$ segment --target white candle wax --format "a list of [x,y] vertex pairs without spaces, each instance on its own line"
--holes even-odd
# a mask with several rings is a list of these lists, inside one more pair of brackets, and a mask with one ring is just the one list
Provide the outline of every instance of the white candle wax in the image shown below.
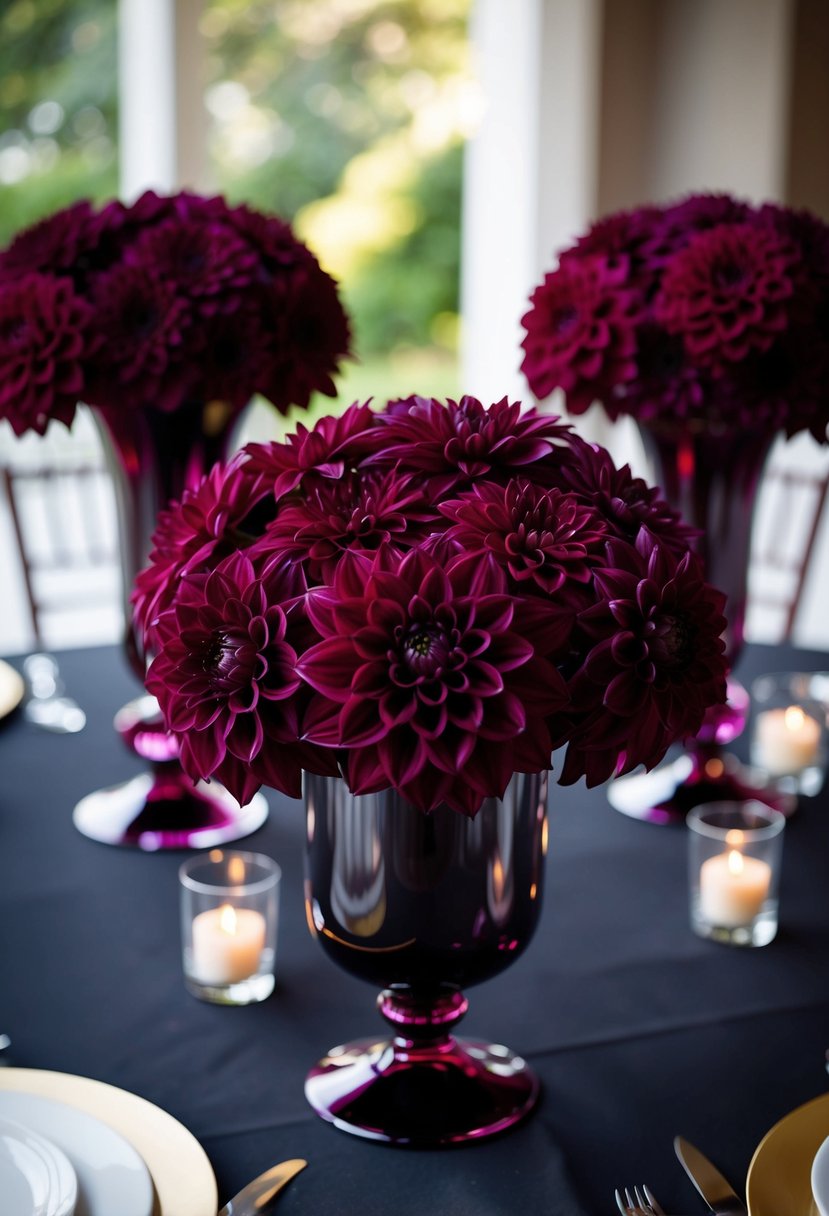
[[734,928],[750,924],[760,911],[768,895],[771,881],[771,867],[765,861],[745,855],[734,849],[707,859],[700,868],[700,914],[708,924],[725,928]]
[[252,909],[234,908],[228,904],[218,908],[213,908],[199,914],[194,918],[192,928],[192,962],[194,978],[202,983],[215,985],[236,983],[257,974],[265,941],[266,928],[264,916]]
[[791,706],[785,709],[771,709],[758,714],[756,725],[755,746],[756,762],[760,764],[772,775],[796,774],[817,761],[820,748],[820,723],[798,706]]

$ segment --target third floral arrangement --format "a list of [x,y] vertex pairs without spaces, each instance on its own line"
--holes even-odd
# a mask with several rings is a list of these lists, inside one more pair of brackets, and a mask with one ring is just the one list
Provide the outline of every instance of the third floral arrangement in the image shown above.
[[343,776],[355,794],[393,788],[426,812],[443,803],[472,816],[486,796],[501,796],[512,773],[547,770],[554,748],[568,744],[561,780],[601,782],[615,772],[657,763],[672,742],[697,730],[707,707],[725,697],[722,596],[706,585],[683,524],[644,482],[615,467],[606,452],[585,444],[556,419],[502,400],[488,408],[472,397],[448,403],[413,397],[376,412],[361,404],[273,445],[250,445],[161,515],[150,564],[135,585],[136,618],[155,656],[146,681],[181,744],[182,764],[194,779],[215,775],[244,801],[263,783],[298,797],[303,770]]
[[627,413],[645,425],[728,431],[758,430],[791,434],[806,428],[824,442],[829,415],[829,226],[809,213],[769,204],[757,208],[726,195],[696,195],[663,207],[650,206],[605,217],[560,256],[558,265],[535,290],[525,324],[523,371],[534,394],[541,400],[560,387],[572,413],[581,413],[594,401],[600,401],[612,419]]

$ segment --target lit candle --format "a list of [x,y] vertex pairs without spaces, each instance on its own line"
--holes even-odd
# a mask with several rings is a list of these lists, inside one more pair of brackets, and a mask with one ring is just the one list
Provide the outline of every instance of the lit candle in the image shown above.
[[265,941],[265,918],[253,909],[235,908],[228,903],[218,908],[212,908],[195,916],[192,927],[193,973],[198,982],[211,985],[232,984],[257,974]]
[[[767,862],[745,855],[736,848],[730,848],[727,852],[707,859],[700,868],[700,915],[711,925],[726,928],[734,928],[750,924],[761,910],[768,895],[771,881],[771,868]],[[728,837],[741,836],[740,832],[728,833]]]
[[819,755],[821,730],[819,722],[798,706],[794,705],[784,709],[780,708],[764,711],[757,716],[755,742],[756,762],[762,765],[771,775],[796,774],[817,761]]

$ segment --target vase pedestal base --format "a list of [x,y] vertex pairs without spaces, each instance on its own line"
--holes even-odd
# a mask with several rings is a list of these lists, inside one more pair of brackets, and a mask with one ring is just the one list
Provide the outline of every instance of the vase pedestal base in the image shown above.
[[358,1040],[333,1050],[307,1074],[305,1096],[318,1115],[351,1134],[400,1146],[425,1148],[468,1143],[504,1132],[524,1118],[538,1102],[541,1084],[522,1059],[503,1046],[449,1036],[445,1041],[414,1046],[401,1039]]
[[73,811],[74,826],[86,837],[106,844],[139,848],[146,851],[216,847],[249,835],[263,825],[268,813],[267,801],[258,793],[248,805],[241,807],[229,792],[215,782],[193,785],[176,765],[166,779],[164,773],[142,774],[125,783],[94,792],[82,798]]
[[796,810],[797,800],[794,795],[781,789],[744,766],[732,755],[722,754],[715,748],[685,753],[673,761],[659,766],[649,773],[633,774],[611,781],[607,788],[608,802],[618,811],[636,819],[659,824],[682,824],[692,807],[711,802],[730,801],[737,802],[758,801],[789,816]]

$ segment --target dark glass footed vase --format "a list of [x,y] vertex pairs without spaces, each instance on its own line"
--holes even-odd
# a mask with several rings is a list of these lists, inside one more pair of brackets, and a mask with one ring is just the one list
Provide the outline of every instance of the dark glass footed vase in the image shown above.
[[[703,562],[707,581],[726,594],[726,654],[732,670],[743,648],[749,562],[755,502],[774,436],[766,433],[717,433],[711,430],[638,424],[653,471],[653,482],[659,486],[666,501],[680,512],[685,522],[701,531],[694,545]],[[750,701],[746,689],[730,675],[727,704],[709,709],[698,735],[687,743],[683,755],[649,773],[631,775],[609,783],[608,799],[618,811],[656,823],[683,822],[691,807],[707,802],[757,799],[787,814],[793,809],[793,799],[769,784],[760,785],[724,748],[744,731]]]
[[[221,402],[194,402],[170,413],[156,409],[132,410],[96,406],[93,412],[115,488],[125,623],[125,651],[130,666],[142,686],[148,660],[140,633],[132,624],[130,596],[135,577],[148,561],[158,514],[173,499],[179,500],[217,461],[226,458],[240,413]],[[267,815],[267,802],[259,794],[244,808],[216,781],[195,783],[182,771],[176,738],[165,730],[156,699],[144,693],[117,711],[114,727],[126,746],[146,762],[149,770],[122,784],[93,792],[79,801],[72,815],[75,825],[84,835],[104,843],[137,847],[150,851],[169,848],[210,847],[243,837],[260,827]]]
[[315,1112],[341,1129],[367,1138],[404,1146],[427,1147],[471,1142],[507,1130],[529,1113],[539,1097],[539,1082],[521,1058],[502,1045],[455,1037],[454,1030],[469,1005],[462,989],[498,975],[523,952],[536,929],[542,900],[547,828],[547,775],[514,775],[502,799],[488,799],[472,821],[444,806],[425,816],[392,791],[355,798],[340,779],[306,776],[306,900],[309,926],[325,952],[346,971],[382,989],[376,1004],[391,1031],[335,1047],[307,1074],[306,1095]]

